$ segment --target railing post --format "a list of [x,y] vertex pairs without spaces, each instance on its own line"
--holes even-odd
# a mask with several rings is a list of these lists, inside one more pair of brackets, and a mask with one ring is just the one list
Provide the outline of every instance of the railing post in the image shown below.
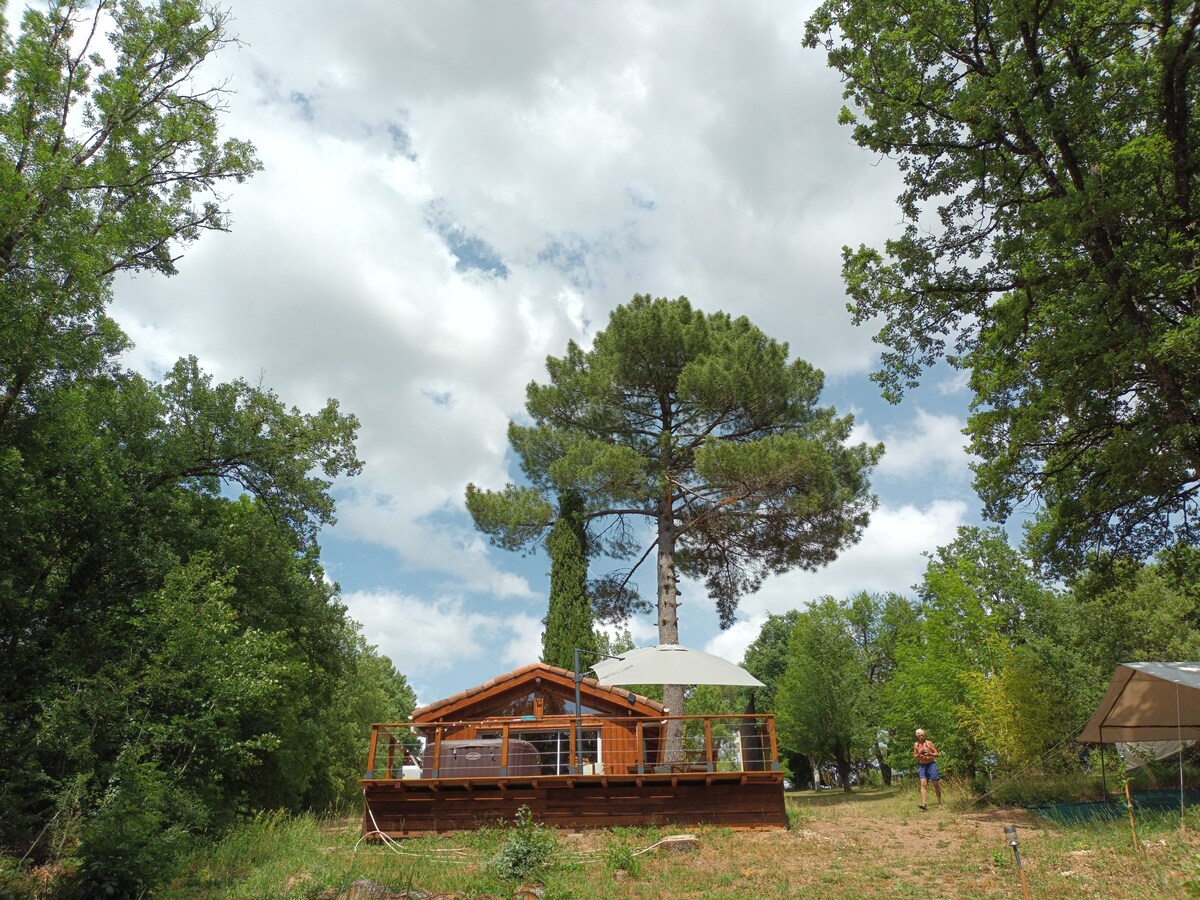
[[503,777],[507,777],[508,773],[509,743],[509,735],[510,727],[507,723],[502,726],[502,746],[501,751],[500,774]]
[[766,717],[766,722],[770,746],[772,765],[772,771],[780,771],[782,768],[778,758],[778,751],[776,739],[775,724],[774,715]]
[[637,771],[639,775],[645,774],[645,745],[643,728],[644,724],[640,719],[636,723],[636,749]]
[[568,774],[583,774],[582,747],[582,729],[580,728],[569,732],[569,738],[568,757],[571,762],[568,765]]
[[443,726],[439,724],[435,728],[433,743],[433,749],[434,755],[432,775],[435,779],[439,777],[440,763],[440,751]]
[[713,741],[711,723],[711,719],[707,717],[704,720],[705,744],[707,771],[711,773],[715,771],[715,764],[713,750]]
[[372,730],[368,758],[367,777],[374,779],[375,764],[379,726],[375,725]]

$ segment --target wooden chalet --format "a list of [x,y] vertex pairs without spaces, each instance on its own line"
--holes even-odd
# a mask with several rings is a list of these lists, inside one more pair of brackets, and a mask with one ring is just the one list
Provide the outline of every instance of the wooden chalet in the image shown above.
[[[408,723],[373,725],[364,788],[363,835],[399,837],[423,833],[474,829],[480,825],[515,820],[518,808],[528,806],[538,821],[566,828],[677,824],[709,824],[742,829],[785,829],[784,791],[772,716],[750,714],[734,716],[672,716],[656,701],[585,677],[579,684],[580,708],[576,710],[574,673],[537,662],[415,711]],[[673,728],[680,730],[682,747],[667,752],[666,734]]]

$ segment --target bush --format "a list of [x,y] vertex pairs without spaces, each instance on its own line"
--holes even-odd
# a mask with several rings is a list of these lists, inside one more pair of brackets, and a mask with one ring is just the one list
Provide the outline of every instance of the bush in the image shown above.
[[[1088,774],[1050,775],[1028,775],[1021,778],[997,782],[993,782],[981,798],[998,805],[1035,805],[1050,802],[1064,802],[1097,800],[1103,797],[1102,779],[1097,775]],[[1110,790],[1118,786],[1114,778],[1109,779]]]
[[121,756],[96,813],[84,820],[76,852],[81,862],[78,877],[80,893],[88,897],[125,897],[143,894],[168,877],[176,862],[188,845],[189,829],[178,817],[181,811],[189,806],[172,788],[169,777],[151,763],[128,754]]
[[492,866],[498,874],[505,878],[520,879],[535,875],[549,865],[557,848],[557,839],[552,829],[534,821],[531,810],[525,805],[518,810],[516,824],[507,830],[502,847],[492,862]]

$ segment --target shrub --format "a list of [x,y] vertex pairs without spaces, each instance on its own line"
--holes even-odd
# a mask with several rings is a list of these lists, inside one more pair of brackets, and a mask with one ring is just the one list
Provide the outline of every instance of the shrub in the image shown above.
[[520,879],[535,875],[549,865],[557,848],[557,839],[552,829],[534,821],[532,813],[528,806],[523,806],[518,810],[516,824],[507,829],[501,849],[492,861],[492,866],[498,874],[505,878]]
[[135,754],[122,754],[96,813],[84,820],[76,852],[81,862],[78,875],[81,893],[89,897],[120,897],[141,895],[167,877],[189,842],[189,830],[177,817],[187,805],[177,791],[173,790],[168,777],[149,762],[137,759]]

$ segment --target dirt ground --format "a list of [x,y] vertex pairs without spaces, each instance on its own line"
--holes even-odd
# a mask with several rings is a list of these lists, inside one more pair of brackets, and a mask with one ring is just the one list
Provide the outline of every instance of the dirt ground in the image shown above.
[[[1098,828],[1054,825],[1019,808],[984,808],[960,797],[945,806],[918,810],[915,793],[882,791],[851,796],[811,795],[788,800],[796,813],[789,831],[721,833],[698,831],[699,849],[676,860],[661,854],[649,854],[639,874],[627,883],[603,885],[592,897],[790,897],[831,899],[878,897],[963,898],[1023,898],[1023,885],[1003,828],[1015,825],[1030,898],[1102,898],[1110,900],[1200,896],[1189,892],[1188,880],[1200,882],[1200,835],[1161,825],[1142,834],[1135,851],[1126,823],[1118,819]],[[602,834],[572,836],[578,850],[604,844]]]
[[[962,802],[920,811],[915,800],[865,796],[846,802],[823,803],[807,811],[791,831],[743,835],[747,859],[753,858],[773,873],[790,873],[789,887],[795,894],[834,897],[905,896],[938,897],[1022,897],[1024,888],[1003,828],[1015,825],[1025,877],[1032,897],[1168,898],[1191,896],[1185,888],[1187,858],[1200,859],[1200,838],[1181,832],[1140,838],[1137,851],[1120,821],[1105,831],[1058,827],[1019,808],[981,808]],[[742,875],[753,876],[752,867],[743,867]]]
[[1044,825],[1022,811],[990,809],[960,812],[933,805],[924,813],[914,806],[909,816],[891,809],[873,813],[869,800],[823,807],[818,815],[792,832],[804,843],[827,847],[829,851],[810,855],[815,870],[829,863],[828,853],[833,853],[833,861],[851,860],[842,873],[850,885],[919,885],[926,896],[1007,895],[1019,879],[1003,827],[1016,824],[1028,877],[1034,874],[1030,856]]
[[[788,897],[803,900],[857,900],[861,898],[1023,898],[1024,890],[1003,828],[1016,825],[1029,895],[1037,900],[1183,898],[1200,895],[1200,830],[1186,830],[1168,818],[1145,823],[1135,850],[1126,822],[1118,819],[1095,826],[1056,826],[1018,808],[980,807],[966,791],[948,792],[947,806],[918,810],[916,792],[902,787],[856,791],[851,797],[831,792],[788,795],[789,830],[733,832],[725,829],[600,829],[558,834],[560,859],[574,862],[546,871],[540,897],[630,900]],[[344,826],[345,834],[328,835],[321,853],[343,881],[346,872],[394,886],[412,883],[440,897],[507,897],[521,894],[485,878],[493,846],[474,844],[470,836],[454,832],[430,842],[357,848],[357,827]],[[696,840],[682,850],[661,846],[663,838],[683,832],[693,833]],[[630,860],[627,869],[613,860]]]

